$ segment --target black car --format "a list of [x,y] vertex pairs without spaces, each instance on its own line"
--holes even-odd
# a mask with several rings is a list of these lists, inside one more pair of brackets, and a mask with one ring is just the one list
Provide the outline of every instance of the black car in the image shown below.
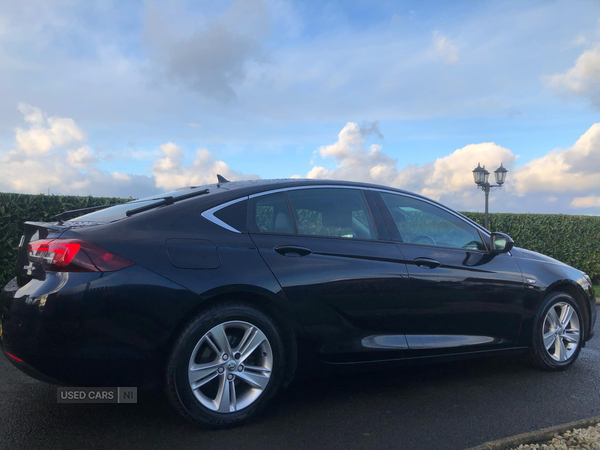
[[184,417],[212,427],[235,424],[257,413],[295,374],[310,375],[330,369],[362,368],[529,350],[533,361],[541,368],[558,371],[571,365],[592,335],[596,317],[595,296],[588,275],[548,257],[516,247],[505,233],[492,233],[458,213],[428,198],[397,189],[360,183],[314,180],[266,180],[230,182],[221,178],[218,184],[192,187],[99,210],[65,221],[79,211],[63,213],[55,223],[27,222],[18,255],[17,276],[1,292],[2,349],[14,366],[41,380],[74,386],[164,387],[172,404]]

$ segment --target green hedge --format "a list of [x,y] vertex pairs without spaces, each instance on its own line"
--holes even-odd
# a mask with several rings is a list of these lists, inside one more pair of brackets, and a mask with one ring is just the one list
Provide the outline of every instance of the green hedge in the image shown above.
[[[490,215],[490,230],[504,232],[512,237],[516,245],[548,255],[586,272],[595,280],[600,280],[600,217],[547,214],[524,214],[496,213]],[[65,210],[125,202],[132,199],[99,197],[57,196],[0,193],[0,286],[4,284],[13,277],[13,269],[16,256],[16,251],[20,237],[23,233],[23,221],[52,221],[55,215]],[[483,225],[483,213],[465,212],[466,216]]]
[[[600,280],[600,216],[579,216],[556,214],[529,214],[495,213],[489,215],[489,230],[507,233],[514,240],[515,245],[550,256],[585,272],[595,280]],[[476,212],[462,212],[466,216],[480,224],[484,224],[484,214]]]
[[14,276],[13,270],[16,258],[16,252],[20,238],[24,231],[23,225],[24,221],[53,221],[55,215],[63,211],[110,204],[123,203],[132,199],[111,198],[107,197],[77,196],[36,195],[5,193],[0,193],[0,288]]

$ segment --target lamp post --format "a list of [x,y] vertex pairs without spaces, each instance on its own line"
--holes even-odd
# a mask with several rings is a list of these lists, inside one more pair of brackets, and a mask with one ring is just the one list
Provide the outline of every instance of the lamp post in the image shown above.
[[494,185],[489,183],[488,180],[490,172],[485,169],[485,166],[481,167],[478,162],[478,166],[473,171],[474,180],[478,188],[485,192],[485,219],[484,225],[487,230],[488,226],[488,213],[489,195],[490,191],[501,188],[505,181],[508,170],[502,166],[503,164],[494,172],[496,184]]

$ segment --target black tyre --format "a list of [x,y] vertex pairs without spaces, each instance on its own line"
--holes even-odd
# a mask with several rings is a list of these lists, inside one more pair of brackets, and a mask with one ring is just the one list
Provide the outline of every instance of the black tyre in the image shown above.
[[584,325],[582,312],[577,302],[571,295],[561,292],[556,292],[549,295],[544,301],[534,321],[531,355],[533,361],[536,366],[545,370],[564,370],[575,362],[580,352],[584,338]]
[[173,345],[166,369],[166,392],[171,404],[185,418],[208,427],[226,427],[238,424],[261,411],[280,387],[284,378],[285,358],[284,346],[280,331],[274,321],[267,315],[254,307],[239,303],[227,303],[212,307],[198,315],[183,329]]

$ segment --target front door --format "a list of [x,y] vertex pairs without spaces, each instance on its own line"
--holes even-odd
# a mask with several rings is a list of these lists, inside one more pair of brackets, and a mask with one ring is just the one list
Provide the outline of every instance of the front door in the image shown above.
[[[407,351],[407,343],[401,328],[394,318],[406,300],[408,279],[406,267],[394,243],[378,240],[377,219],[381,222],[381,217],[374,219],[361,189],[329,187],[292,190],[250,198],[251,236],[262,256],[278,280],[296,312],[305,332],[312,340],[321,359],[331,362],[348,362],[403,357]],[[374,214],[380,214],[376,208]]]
[[511,347],[517,344],[524,307],[525,289],[521,272],[515,259],[509,254],[495,254],[488,251],[487,246],[477,228],[459,216],[431,202],[407,195],[379,192],[383,215],[389,224],[390,232],[406,262],[409,274],[411,295],[407,296],[403,314],[400,318],[412,356],[482,350]]

